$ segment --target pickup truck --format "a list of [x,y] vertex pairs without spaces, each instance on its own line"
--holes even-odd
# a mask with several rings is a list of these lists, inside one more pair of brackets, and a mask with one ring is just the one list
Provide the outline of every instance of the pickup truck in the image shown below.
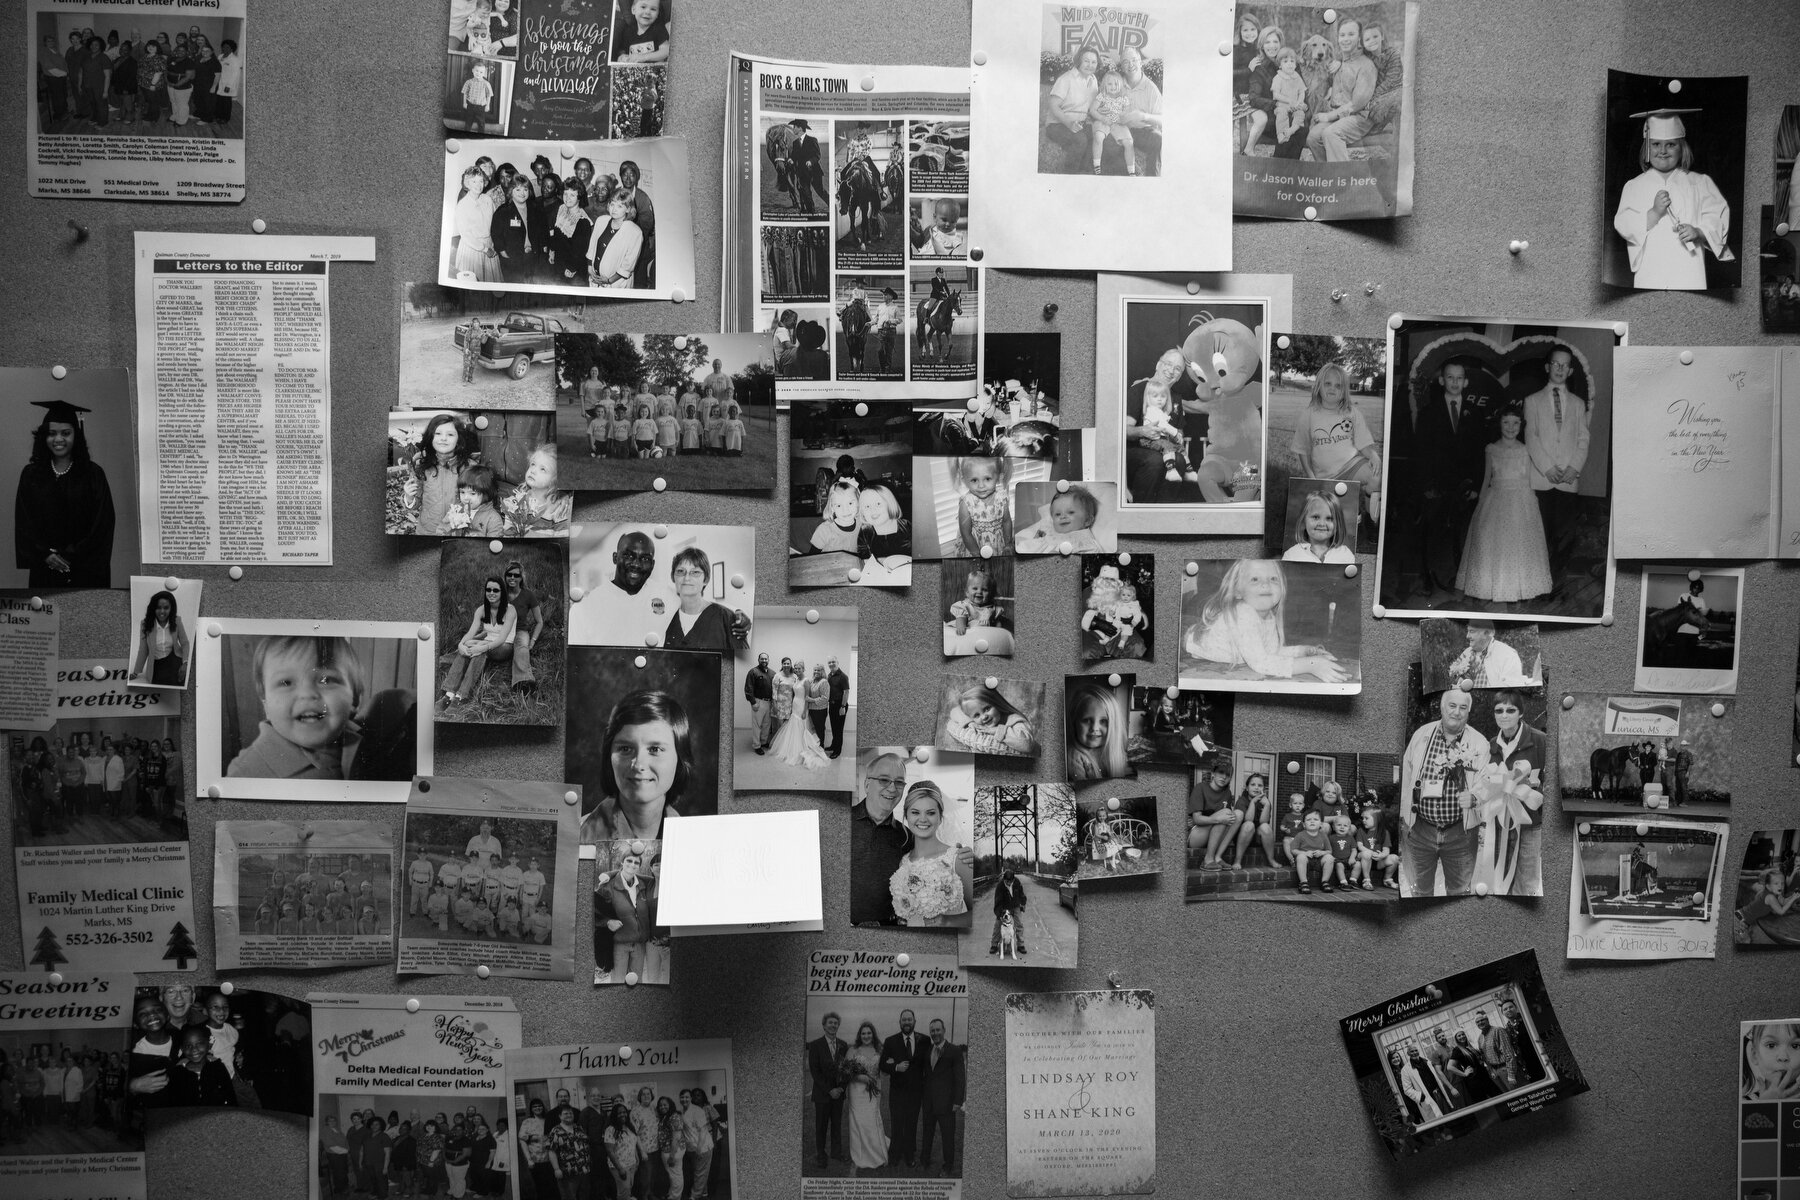
[[[534,362],[554,363],[556,351],[555,335],[566,331],[560,321],[536,314],[514,311],[497,323],[482,321],[484,335],[479,350],[479,362],[484,368],[506,370],[511,379],[523,379]],[[465,323],[454,327],[454,345],[460,353],[464,347],[469,326]]]

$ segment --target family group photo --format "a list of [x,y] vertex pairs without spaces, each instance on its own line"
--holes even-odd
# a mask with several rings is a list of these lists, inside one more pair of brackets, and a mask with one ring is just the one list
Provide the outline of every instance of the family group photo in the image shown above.
[[516,540],[500,543],[501,553],[495,555],[492,542],[445,540],[442,544],[439,570],[437,694],[434,717],[439,722],[556,727],[563,723],[568,562],[568,545],[558,540]]
[[[1558,712],[1558,759],[1562,765],[1559,792],[1563,809],[1577,812],[1602,812],[1669,807],[1695,817],[1720,819],[1729,814],[1735,734],[1735,702],[1710,698],[1575,692],[1574,703]],[[1722,705],[1722,716],[1713,716],[1714,703]]]
[[360,851],[337,847],[318,853],[304,853],[297,847],[291,852],[240,853],[236,863],[237,900],[235,917],[239,934],[324,937],[359,935],[388,937],[393,932],[395,864],[392,849],[371,845]]
[[1197,572],[1182,575],[1180,686],[1215,690],[1353,695],[1361,691],[1361,579],[1347,577],[1343,566],[1262,559],[1199,560]]
[[1132,763],[1184,766],[1196,766],[1209,760],[1215,748],[1232,744],[1233,693],[1166,687],[1134,686],[1131,691],[1127,756]]
[[1375,553],[1380,520],[1388,365],[1386,343],[1382,339],[1303,334],[1277,335],[1271,349],[1268,409],[1267,500],[1264,510],[1264,539],[1268,553],[1294,561],[1353,562],[1358,553]]
[[63,380],[54,380],[49,369],[0,369],[13,435],[0,442],[0,479],[15,481],[12,488],[0,487],[0,522],[12,526],[14,546],[11,567],[0,565],[0,588],[127,588],[130,577],[140,571],[137,474],[133,443],[132,388],[126,370],[71,370]]
[[568,538],[575,493],[562,483],[554,412],[406,409],[389,411],[384,526],[389,535],[482,538]]
[[637,1196],[674,1196],[691,1200],[729,1200],[738,1195],[732,1179],[727,1069],[710,1068],[693,1070],[622,1070],[615,1073],[515,1081],[513,1103],[517,1124],[519,1200],[560,1200],[571,1193],[592,1200],[629,1200]]
[[1165,15],[1134,9],[1079,9],[1043,4],[1039,89],[1043,114],[1037,157],[1038,175],[1159,176],[1162,162]]
[[907,405],[859,405],[846,401],[795,401],[790,408],[789,462],[790,466],[788,580],[790,587],[860,585],[865,587],[910,585],[914,552],[913,416]]
[[972,928],[975,866],[972,800],[976,793],[972,755],[923,747],[878,746],[861,749],[856,760],[856,790],[851,809],[850,920],[855,927]]
[[[965,966],[1075,969],[1079,960],[1078,886],[1074,878],[1096,846],[1097,831],[1090,818],[1083,817],[1072,788],[1064,784],[987,785],[976,789],[974,805],[974,864],[973,921],[959,936],[959,957]],[[1134,830],[1120,817],[1118,849],[1109,841],[1114,867],[1123,859],[1124,838]]]
[[[137,987],[133,1003],[133,1030],[124,1069],[127,1119],[133,1109],[200,1107],[243,1107],[311,1116],[314,1102],[311,1007],[304,1001],[269,992],[178,984]],[[70,1071],[98,1071],[103,1086],[120,1065],[109,1057],[105,1065],[68,1062]]]
[[113,11],[103,12],[62,11],[37,13],[34,64],[37,131],[50,135],[230,139],[244,138],[245,65],[243,17]]
[[402,938],[413,941],[471,941],[490,939],[547,945],[555,934],[552,915],[557,867],[557,829],[553,820],[513,817],[490,817],[471,814],[408,811],[405,832],[405,910],[400,929]]
[[569,608],[569,641],[575,645],[656,646],[730,656],[748,649],[756,598],[755,527],[603,522],[585,522],[571,541],[571,580],[584,593],[580,602]]
[[14,846],[86,846],[183,841],[188,839],[187,799],[191,783],[182,768],[180,717],[63,717],[47,733],[13,732],[7,733],[13,839]]
[[749,656],[734,664],[733,791],[848,791],[852,787],[856,757],[858,609],[851,607],[763,607],[758,610]]
[[1564,622],[1596,622],[1609,604],[1612,582],[1610,498],[1613,348],[1618,336],[1610,324],[1564,325],[1409,320],[1391,334],[1392,360],[1406,372],[1394,379],[1388,422],[1375,598],[1390,614],[1409,617],[1482,615]]
[[1444,1139],[1485,1124],[1481,1114],[1521,1092],[1557,1080],[1529,1010],[1522,1004],[1519,989],[1511,985],[1458,998],[1424,1016],[1408,1019],[1386,1028],[1373,1038],[1384,1057],[1385,1074],[1398,1115],[1417,1133],[1474,1118],[1459,1130],[1445,1129]]

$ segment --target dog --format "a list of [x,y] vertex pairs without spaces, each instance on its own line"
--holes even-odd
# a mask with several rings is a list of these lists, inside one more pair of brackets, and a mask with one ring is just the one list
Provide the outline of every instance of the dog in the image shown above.
[[1000,934],[1001,940],[1001,958],[1017,958],[1018,936],[1017,926],[1012,915],[1009,911],[1002,918]]
[[1308,114],[1323,111],[1329,107],[1328,96],[1336,58],[1330,43],[1321,34],[1312,34],[1300,44],[1300,73],[1306,84]]

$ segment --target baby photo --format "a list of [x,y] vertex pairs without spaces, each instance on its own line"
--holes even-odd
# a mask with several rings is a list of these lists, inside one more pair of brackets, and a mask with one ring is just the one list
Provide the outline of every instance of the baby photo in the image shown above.
[[199,641],[196,704],[198,795],[215,786],[229,798],[403,802],[414,775],[431,773],[433,710],[420,697],[433,695],[436,644],[430,626],[409,622],[211,619]]
[[1110,676],[1078,675],[1065,677],[1065,752],[1066,778],[1071,782],[1132,778],[1137,774],[1128,757],[1128,713],[1135,677],[1127,674]]
[[1453,686],[1475,689],[1494,688],[1541,688],[1543,681],[1543,661],[1538,626],[1532,623],[1499,623],[1483,618],[1460,620],[1428,617],[1419,623],[1423,692],[1436,693]]
[[1087,797],[1076,802],[1078,858],[1074,878],[1084,891],[1120,883],[1156,877],[1162,870],[1156,796]]
[[1132,763],[1171,766],[1196,766],[1208,760],[1216,748],[1232,744],[1233,693],[1136,686],[1131,689],[1130,733],[1126,755]]
[[1044,707],[1044,685],[1038,682],[986,676],[945,675],[940,690],[933,744],[941,748],[997,756],[1037,758],[1041,750],[1039,729]]
[[1362,484],[1291,476],[1286,482],[1285,492],[1273,491],[1264,512],[1267,525],[1266,552],[1286,562],[1345,564],[1356,563],[1356,533],[1354,519],[1361,501]]
[[1737,878],[1726,885],[1735,886],[1733,942],[1740,947],[1779,948],[1800,946],[1800,911],[1794,911],[1800,894],[1800,828],[1753,830],[1748,836]]
[[1740,649],[1737,635],[1742,619],[1741,606],[1745,583],[1743,568],[1646,567],[1641,574],[1638,660],[1634,685],[1635,690],[1732,695],[1737,693]]
[[502,725],[559,726],[563,723],[564,652],[567,642],[567,545],[555,540],[480,541],[447,539],[442,543],[438,580],[438,628],[442,631],[434,716],[441,722]]
[[1072,969],[1078,966],[1080,933],[1077,911],[1077,887],[1073,876],[1081,862],[1082,846],[1075,833],[1083,824],[1072,791],[1066,784],[1035,784],[980,786],[974,799],[974,919],[959,939],[959,961],[967,967]]
[[[973,896],[974,852],[971,848],[973,823],[967,812],[975,792],[974,760],[971,754],[900,745],[867,746],[857,754],[855,791],[851,808],[849,920],[855,928],[906,925],[896,907],[906,905],[908,915],[919,916],[916,899],[895,892],[894,880],[907,878],[902,866],[917,844],[907,820],[907,801],[916,798],[927,805],[942,800],[950,814],[949,829],[936,839],[957,848],[952,861],[935,870],[940,881],[954,873],[958,887],[940,889],[946,914],[960,902],[965,913]],[[941,844],[935,848],[940,860],[946,847]]]
[[992,657],[1012,657],[1015,642],[1014,561],[1010,556],[987,559],[945,559],[940,566],[940,606],[944,629],[943,650],[945,657],[980,655]]
[[916,457],[912,460],[914,549],[919,559],[996,558],[1014,554],[1015,540],[1011,501],[1014,482],[1051,480],[1054,466],[1051,462],[996,455],[973,455],[956,457]]
[[486,538],[567,538],[573,506],[573,493],[561,486],[554,413],[516,410],[463,411],[397,409],[389,412],[385,512],[385,532],[396,535]]
[[969,243],[967,201],[962,197],[940,196],[913,196],[911,200],[910,238],[913,258],[918,259],[940,258],[961,259],[966,258]]
[[[1383,467],[1388,356],[1386,339],[1306,334],[1276,334],[1271,345],[1266,479],[1265,538],[1270,554],[1281,554],[1308,539],[1294,536],[1298,519],[1292,480],[1309,480],[1299,497],[1320,490],[1338,496],[1343,506],[1338,543],[1355,553],[1375,553],[1381,512],[1380,493]],[[1337,484],[1347,484],[1345,493],[1336,493]]]
[[1223,690],[1347,695],[1361,692],[1361,600],[1359,579],[1346,577],[1345,567],[1256,559],[1197,561],[1182,581],[1181,686]]
[[841,586],[900,587],[910,586],[913,554],[913,508],[912,413],[905,404],[837,401],[797,401],[791,405],[788,582],[791,587]]
[[128,690],[182,690],[186,688],[193,655],[194,623],[199,614],[203,585],[200,580],[132,575],[130,579],[130,609],[131,613]]
[[1019,555],[1118,552],[1117,484],[1105,482],[1072,483],[1066,480],[1051,482],[1014,482],[1010,517],[1015,529],[1014,544]]
[[705,651],[730,657],[748,648],[756,596],[755,527],[598,521],[583,523],[571,536],[571,578],[582,596],[568,608],[571,644],[646,647]]
[[1085,664],[1117,660],[1153,661],[1155,642],[1153,619],[1155,596],[1154,557],[1147,554],[1083,554],[1081,563],[1080,624],[1080,660]]
[[758,609],[749,653],[733,664],[733,790],[819,791],[844,792],[851,788],[856,743],[858,610],[854,607],[818,607],[765,606]]
[[[1735,701],[1683,696],[1629,695],[1578,692],[1566,694],[1557,718],[1560,799],[1564,811],[1591,813],[1670,808],[1692,817],[1721,820],[1730,815]],[[1723,708],[1721,717],[1712,715],[1715,703]]]

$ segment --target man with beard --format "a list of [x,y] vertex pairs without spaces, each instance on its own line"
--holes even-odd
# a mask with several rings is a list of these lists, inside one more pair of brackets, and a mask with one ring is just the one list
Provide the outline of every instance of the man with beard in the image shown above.
[[1502,1000],[1499,1005],[1502,1020],[1511,1036],[1515,1050],[1516,1075],[1520,1086],[1532,1083],[1544,1076],[1544,1071],[1516,1003],[1510,1000]]
[[[1467,773],[1490,759],[1488,739],[1467,724],[1473,701],[1469,693],[1452,687],[1441,695],[1439,720],[1422,726],[1412,735],[1403,757],[1401,772],[1401,818],[1403,830],[1403,896],[1465,895],[1470,893],[1475,862],[1477,830],[1464,827],[1464,818],[1473,800],[1464,779]],[[1436,878],[1441,863],[1444,877],[1443,890],[1438,892]]]
[[1481,1058],[1495,1084],[1498,1094],[1504,1094],[1517,1088],[1519,1084],[1517,1050],[1511,1033],[1507,1028],[1494,1026],[1485,1010],[1477,1010],[1475,1017],[1480,1035],[1480,1050]]
[[912,1010],[906,1009],[899,1014],[899,1032],[889,1036],[881,1047],[880,1070],[891,1079],[888,1086],[891,1114],[891,1144],[889,1150],[889,1165],[913,1166],[915,1162],[918,1128],[924,1081],[924,1063],[929,1043],[927,1038],[915,1032],[916,1018]]

